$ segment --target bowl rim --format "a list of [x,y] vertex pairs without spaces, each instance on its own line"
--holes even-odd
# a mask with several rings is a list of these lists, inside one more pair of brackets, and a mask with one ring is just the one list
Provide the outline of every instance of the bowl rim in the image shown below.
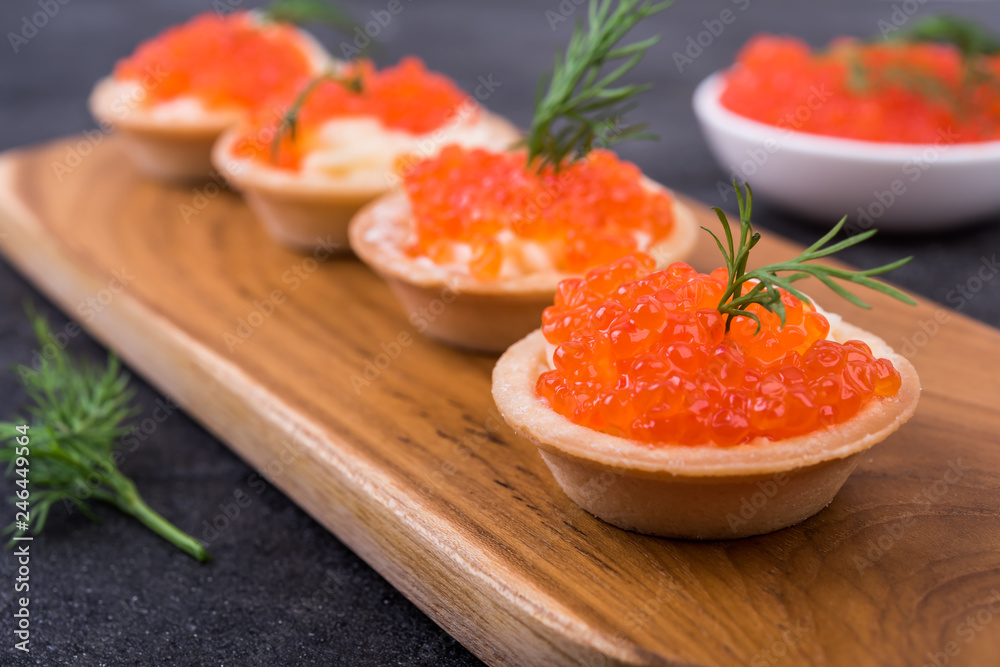
[[776,141],[780,151],[790,149],[811,156],[845,158],[874,163],[895,164],[918,159],[924,150],[932,149],[938,152],[934,163],[964,164],[1000,162],[1000,140],[983,142],[964,142],[949,144],[947,150],[940,150],[940,143],[916,143],[878,142],[813,134],[757,121],[733,112],[720,103],[725,70],[719,70],[708,76],[697,85],[692,98],[692,105],[696,116],[703,125],[759,143]]

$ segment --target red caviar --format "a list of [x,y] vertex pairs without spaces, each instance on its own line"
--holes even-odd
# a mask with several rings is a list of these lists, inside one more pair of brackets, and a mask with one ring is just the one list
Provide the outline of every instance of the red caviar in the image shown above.
[[285,24],[262,23],[248,12],[235,12],[226,16],[210,13],[199,15],[184,24],[168,29],[158,36],[141,44],[132,55],[118,62],[113,75],[119,80],[134,80],[142,83],[147,94],[143,101],[148,104],[166,101],[185,95],[197,96],[208,108],[233,107],[251,109],[264,104],[287,103],[314,73],[314,67],[306,54],[303,38],[296,27]]
[[833,42],[827,50],[813,53],[808,45],[798,39],[759,34],[741,50],[735,65],[727,74],[721,103],[733,112],[761,122],[803,132],[870,141],[916,143],[993,141],[1000,139],[1000,56],[982,57],[977,64],[985,75],[972,82],[959,52],[952,46],[938,44],[864,43],[845,38]]
[[638,252],[559,284],[554,306],[545,310],[542,330],[547,340],[556,346],[552,370],[540,374],[535,391],[557,412],[577,424],[611,434],[650,443],[737,445],[758,438],[783,439],[847,421],[874,397],[896,395],[901,385],[900,375],[888,360],[874,357],[869,347],[861,341],[835,342],[826,339],[830,325],[823,315],[785,292],[786,324],[782,329],[779,317],[755,304],[749,308],[761,319],[762,331],[754,336],[756,324],[747,317],[737,317],[726,334],[725,317],[716,309],[728,279],[725,268],[703,275],[681,261],[654,273],[654,260]]
[[[279,154],[277,164],[282,167],[297,168],[303,156],[314,143],[313,137],[325,122],[332,119],[356,117],[374,117],[385,127],[418,135],[429,133],[454,120],[473,119],[479,108],[448,76],[427,70],[420,58],[406,57],[395,66],[377,70],[369,60],[353,61],[340,72],[339,79],[321,82],[311,91],[298,112],[295,141],[286,133]],[[244,136],[249,139],[271,132],[280,120],[273,112],[263,111],[244,131]],[[271,161],[272,155],[267,151],[255,151],[255,157],[262,161]],[[344,84],[352,81],[360,82],[359,90]]]
[[520,251],[497,236],[502,232],[519,240],[538,242],[557,271],[578,273],[627,255],[638,247],[637,233],[651,240],[662,239],[673,227],[673,206],[670,194],[660,189],[652,190],[644,186],[641,172],[635,165],[622,161],[609,151],[597,150],[557,171],[548,166],[540,172],[527,165],[524,152],[494,152],[450,145],[434,157],[419,162],[404,170],[404,184],[412,209],[417,236],[409,254],[427,256],[440,265],[458,261],[453,245],[460,243],[471,245],[470,274],[481,280],[496,280],[507,256]]

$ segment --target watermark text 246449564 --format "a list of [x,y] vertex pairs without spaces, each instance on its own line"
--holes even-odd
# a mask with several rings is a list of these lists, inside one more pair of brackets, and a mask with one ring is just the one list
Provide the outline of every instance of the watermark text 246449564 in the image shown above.
[[15,484],[18,488],[15,494],[15,526],[17,531],[12,539],[12,543],[20,542],[14,552],[18,565],[17,576],[14,581],[14,591],[21,595],[15,599],[16,605],[13,615],[16,620],[14,631],[15,636],[19,641],[15,642],[15,648],[29,653],[30,630],[29,609],[30,599],[28,595],[30,588],[30,545],[26,543],[32,537],[22,534],[28,530],[30,519],[29,459],[30,451],[29,426],[23,425],[16,428],[18,435],[14,440],[16,447],[14,465]]

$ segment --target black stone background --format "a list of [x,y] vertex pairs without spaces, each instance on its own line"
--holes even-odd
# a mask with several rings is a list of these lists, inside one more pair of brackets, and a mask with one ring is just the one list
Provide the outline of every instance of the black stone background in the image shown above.
[[[183,413],[174,413],[122,464],[151,505],[196,536],[238,489],[254,499],[210,546],[215,559],[210,565],[197,564],[130,519],[101,506],[102,527],[55,511],[45,534],[33,543],[31,569],[32,654],[25,656],[11,647],[14,560],[8,551],[0,555],[2,613],[0,663],[52,665],[471,665],[479,662],[338,541],[273,487],[258,495],[250,482],[253,471]],[[715,164],[697,128],[690,106],[691,91],[702,78],[731,62],[738,48],[753,34],[763,30],[803,36],[816,46],[839,34],[872,35],[902,2],[866,1],[678,0],[676,5],[637,30],[637,37],[661,30],[664,40],[639,67],[637,78],[656,82],[632,119],[649,121],[661,142],[625,144],[620,151],[658,181],[714,205],[721,203],[715,183],[728,177]],[[19,146],[80,132],[93,126],[84,103],[90,86],[141,40],[214,6],[209,0],[145,1],[71,0],[16,55],[5,37],[0,47],[0,149]],[[528,122],[537,77],[569,35],[570,21],[551,26],[545,11],[559,9],[557,0],[481,1],[403,0],[404,10],[383,30],[377,60],[387,64],[413,52],[472,91],[481,75],[502,83],[487,104],[523,126]],[[941,303],[1000,249],[1000,227],[994,222],[966,230],[933,235],[887,235],[844,255],[857,266],[872,266],[911,253],[917,259],[891,277],[899,285]],[[0,261],[0,366],[30,362],[34,346],[22,303],[33,302],[61,329],[67,320],[12,269]],[[737,18],[680,73],[671,56],[728,7]],[[1000,8],[996,2],[910,2],[921,15],[948,10],[1000,29]],[[756,209],[760,225],[805,243],[814,239],[818,230],[759,201]],[[1000,326],[1000,280],[993,280],[962,306],[965,314]],[[6,0],[0,4],[0,31],[20,31],[22,17],[40,11],[36,0]],[[9,418],[25,398],[14,373],[0,373],[0,417]],[[151,415],[161,395],[139,379],[134,380],[144,418]],[[342,1],[358,18],[385,8],[386,0]],[[82,334],[71,345],[73,352],[100,361],[104,351]],[[342,37],[319,30],[326,43],[336,49]],[[8,506],[0,520],[5,525],[14,514]],[[4,480],[0,490],[7,497],[13,486]]]

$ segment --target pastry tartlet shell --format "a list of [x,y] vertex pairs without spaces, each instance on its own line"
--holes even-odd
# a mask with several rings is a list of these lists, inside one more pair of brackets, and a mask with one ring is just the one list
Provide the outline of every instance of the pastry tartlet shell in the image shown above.
[[[404,192],[396,192],[376,200],[359,212],[350,225],[350,242],[355,254],[380,275],[388,284],[403,306],[423,327],[422,333],[441,342],[467,349],[485,352],[501,352],[536,328],[546,307],[552,305],[558,282],[576,275],[554,271],[486,282],[421,263],[402,252],[413,230],[410,208]],[[684,259],[691,253],[696,241],[697,224],[693,212],[674,198],[674,226],[669,236],[648,250],[660,266]],[[644,184],[650,188],[666,188],[647,179]],[[371,235],[380,235],[381,241],[372,240]]]
[[896,396],[873,398],[849,421],[804,435],[775,441],[761,439],[736,447],[652,445],[602,433],[573,423],[553,410],[535,394],[536,378],[547,369],[545,337],[538,330],[514,345],[500,358],[493,372],[493,395],[500,412],[516,433],[535,444],[563,491],[582,508],[611,524],[629,530],[664,537],[688,539],[731,539],[768,533],[801,522],[829,505],[857,464],[861,454],[893,433],[913,414],[921,391],[914,366],[873,334],[843,322],[834,326],[833,337],[836,341],[861,340],[870,346],[875,356],[889,359],[901,375],[902,385]]
[[212,173],[211,151],[214,144],[225,130],[240,120],[242,113],[236,110],[207,112],[195,120],[180,122],[175,121],[167,122],[156,117],[144,108],[123,102],[117,93],[121,90],[119,83],[109,76],[99,80],[91,92],[88,103],[91,113],[102,125],[114,127],[120,136],[127,154],[139,172],[150,178],[171,182],[188,182],[208,179]]

